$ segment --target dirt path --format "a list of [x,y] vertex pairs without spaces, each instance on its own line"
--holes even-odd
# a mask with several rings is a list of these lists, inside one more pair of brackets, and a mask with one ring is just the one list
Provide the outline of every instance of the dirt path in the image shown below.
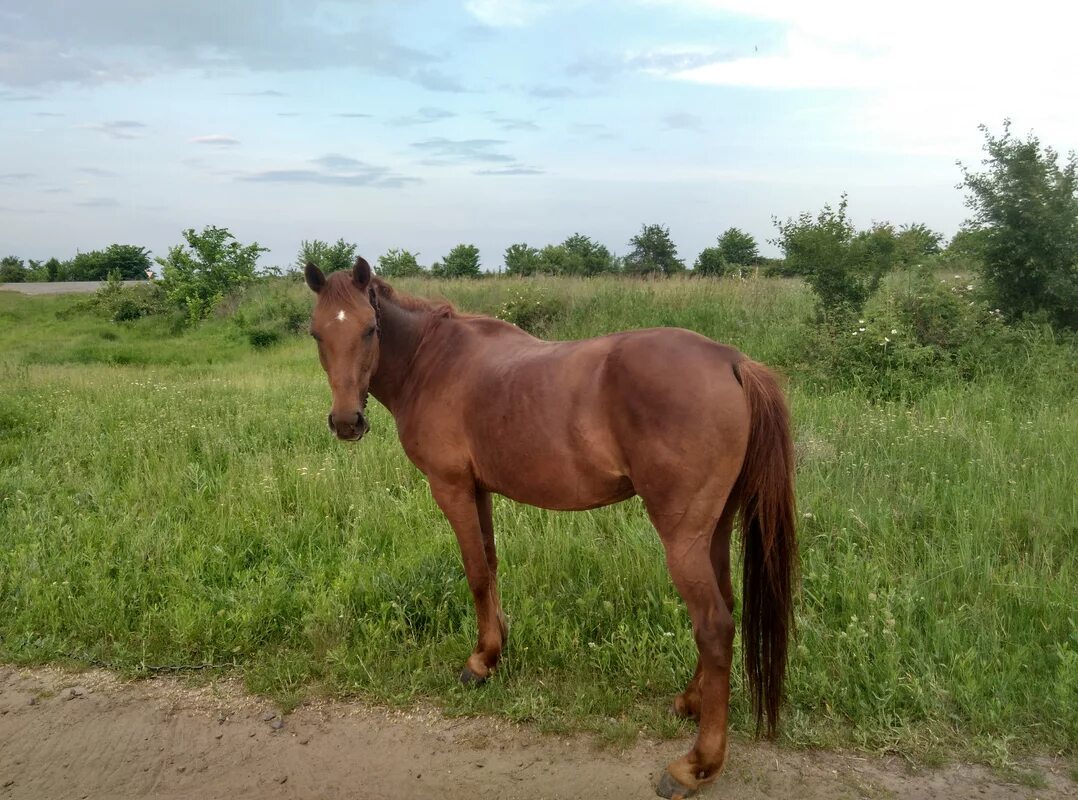
[[[591,800],[650,798],[658,767],[682,752],[685,742],[642,742],[625,751],[598,750],[589,739],[544,736],[511,724],[488,719],[448,719],[434,712],[393,712],[351,703],[317,703],[281,718],[263,701],[245,694],[231,681],[193,690],[172,679],[124,683],[105,672],[70,673],[49,669],[23,670],[0,666],[0,800],[88,798],[212,798],[273,800],[286,798],[387,800],[391,798],[504,799],[577,798]],[[1061,763],[1041,762],[1047,785],[1038,789],[1004,784],[982,769],[962,766],[913,774],[900,763],[849,755],[790,752],[761,745],[734,745],[731,749],[729,770],[703,798],[830,800],[834,798],[1058,798],[1078,796]]]

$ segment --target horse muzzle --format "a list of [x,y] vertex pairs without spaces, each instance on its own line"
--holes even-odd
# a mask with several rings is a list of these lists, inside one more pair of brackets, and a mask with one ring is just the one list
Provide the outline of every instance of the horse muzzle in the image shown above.
[[369,424],[361,411],[338,414],[331,412],[328,416],[327,420],[330,431],[339,439],[345,441],[359,441],[369,430]]

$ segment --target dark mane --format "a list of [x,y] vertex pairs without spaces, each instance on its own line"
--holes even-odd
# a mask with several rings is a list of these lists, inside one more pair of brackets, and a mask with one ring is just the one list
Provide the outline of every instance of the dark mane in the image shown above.
[[425,312],[440,318],[449,318],[470,319],[484,316],[482,315],[459,312],[449,301],[443,299],[433,300],[409,294],[394,288],[381,278],[374,276],[371,281],[379,299],[392,304],[405,310]]

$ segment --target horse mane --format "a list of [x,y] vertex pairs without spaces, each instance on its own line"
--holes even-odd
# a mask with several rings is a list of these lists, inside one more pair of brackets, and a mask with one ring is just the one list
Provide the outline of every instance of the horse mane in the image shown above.
[[444,299],[429,299],[406,293],[394,288],[380,277],[372,276],[372,283],[379,300],[383,300],[405,310],[428,313],[439,318],[464,319],[471,319],[478,318],[485,315],[465,313],[460,311],[451,303]]

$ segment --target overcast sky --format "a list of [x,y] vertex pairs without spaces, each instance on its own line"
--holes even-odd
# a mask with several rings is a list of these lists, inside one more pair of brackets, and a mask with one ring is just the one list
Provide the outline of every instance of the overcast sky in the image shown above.
[[966,216],[955,160],[980,161],[980,122],[998,131],[1005,116],[1063,152],[1078,146],[1078,109],[1070,86],[1078,70],[1074,5],[1036,0],[997,7],[990,2],[802,2],[798,0],[477,0],[444,3],[421,0],[189,0],[167,3],[142,0],[4,0],[0,5],[0,254],[42,259],[122,243],[143,244],[162,256],[186,228],[215,224],[270,248],[263,264],[288,264],[303,239],[345,237],[372,259],[392,246],[412,249],[426,265],[462,241],[479,245],[485,268],[498,268],[505,246],[522,240],[539,247],[580,231],[623,255],[629,239],[645,221],[666,223],[688,263],[726,227],[739,226],[763,241],[775,235],[772,219],[814,210],[848,192],[853,221],[924,222],[950,236]]

